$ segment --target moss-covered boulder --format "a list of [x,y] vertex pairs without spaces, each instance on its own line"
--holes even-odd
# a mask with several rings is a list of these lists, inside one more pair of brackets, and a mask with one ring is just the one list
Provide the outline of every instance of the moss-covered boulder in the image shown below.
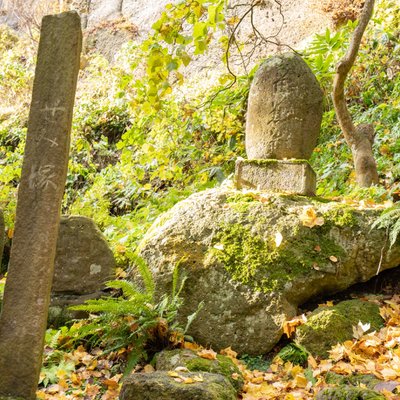
[[236,391],[225,377],[219,374],[203,373],[193,373],[179,372],[179,375],[187,380],[185,383],[180,379],[170,375],[165,371],[157,371],[153,373],[136,373],[129,376],[124,381],[119,398],[121,400],[237,400],[237,395]]
[[296,333],[296,342],[304,346],[310,352],[316,356],[326,357],[331,347],[337,344],[353,338],[353,326],[355,326],[360,322],[364,324],[369,323],[372,330],[379,330],[383,325],[383,320],[380,314],[378,305],[374,303],[360,300],[347,300],[339,303],[333,306],[321,306],[309,315],[305,324],[297,328]]
[[370,374],[360,374],[346,375],[342,375],[332,372],[328,372],[325,377],[325,382],[329,384],[342,385],[358,386],[362,386],[375,391],[375,387],[383,382],[374,375]]
[[221,355],[216,355],[216,359],[208,359],[198,356],[194,351],[186,349],[185,350],[177,349],[176,350],[164,351],[157,354],[155,358],[157,370],[174,370],[178,367],[185,367],[191,372],[206,372],[220,374],[226,377],[237,391],[241,391],[244,381],[242,375],[239,369],[229,357]]
[[[187,275],[187,280],[183,292],[184,304],[180,311],[183,324],[186,317],[196,310],[200,302],[204,300],[204,306],[192,324],[189,333],[200,343],[210,345],[216,350],[230,346],[241,353],[260,354],[267,352],[278,342],[282,334],[282,321],[297,314],[297,306],[317,295],[338,292],[355,283],[368,280],[375,275],[380,262],[381,250],[385,242],[385,230],[371,230],[371,224],[382,212],[376,209],[363,209],[321,199],[246,191],[224,188],[209,190],[192,195],[159,217],[140,244],[140,252],[150,266],[154,274],[159,294],[170,293],[173,269],[180,262],[180,276]],[[383,252],[381,271],[400,264],[400,246],[396,243],[392,248]]]
[[385,400],[385,396],[378,392],[371,390],[363,388],[359,388],[352,386],[343,385],[331,388],[324,389],[317,394],[316,400]]

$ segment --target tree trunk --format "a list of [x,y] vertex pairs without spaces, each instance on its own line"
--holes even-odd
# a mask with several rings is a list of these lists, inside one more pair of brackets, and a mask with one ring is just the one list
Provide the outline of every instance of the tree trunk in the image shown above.
[[362,37],[368,23],[372,15],[374,4],[374,0],[366,0],[360,16],[359,23],[353,34],[349,48],[346,54],[337,66],[333,89],[333,100],[337,119],[342,130],[346,141],[351,149],[356,175],[357,184],[361,187],[367,187],[378,183],[378,174],[375,160],[373,154],[372,148],[374,136],[374,129],[372,125],[368,124],[354,125],[352,118],[347,107],[344,91],[345,82],[349,72],[353,65],[357,55]]

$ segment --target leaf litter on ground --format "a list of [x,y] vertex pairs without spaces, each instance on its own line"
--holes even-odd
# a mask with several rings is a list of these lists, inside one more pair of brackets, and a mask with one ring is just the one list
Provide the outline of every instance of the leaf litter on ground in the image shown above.
[[[305,366],[294,365],[290,362],[284,362],[276,356],[266,371],[250,370],[243,361],[239,360],[236,352],[230,348],[224,349],[220,353],[231,358],[243,375],[245,382],[242,392],[239,397],[243,400],[311,400],[323,388],[329,386],[325,380],[327,372],[332,372],[345,376],[356,374],[374,374],[381,382],[375,388],[389,400],[400,400],[400,295],[395,295],[389,300],[381,300],[379,310],[386,324],[379,332],[370,332],[366,326],[354,326],[354,338],[343,343],[339,343],[330,350],[328,359],[320,359],[309,356]],[[42,372],[37,398],[44,400],[65,400],[69,399],[100,400],[117,400],[122,383],[122,370],[129,348],[105,354],[98,347],[88,352],[82,345],[68,353],[64,353],[58,369],[52,371],[52,381],[44,386],[45,376]],[[194,343],[184,342],[183,347],[192,350],[201,357],[212,360],[216,358],[217,353]],[[201,382],[203,378],[201,374],[188,380],[184,375],[184,370],[169,371],[170,378],[186,384]],[[289,337],[299,324],[306,320],[306,316],[300,316],[285,324],[285,332]],[[153,373],[154,368],[147,364],[137,367],[133,373],[140,372]]]

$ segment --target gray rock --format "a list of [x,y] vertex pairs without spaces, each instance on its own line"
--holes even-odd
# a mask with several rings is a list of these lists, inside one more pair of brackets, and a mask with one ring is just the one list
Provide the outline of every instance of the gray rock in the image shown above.
[[136,373],[131,375],[124,381],[119,398],[122,400],[237,400],[237,395],[235,390],[226,378],[221,375],[208,373],[188,373],[180,372],[179,375],[189,378],[195,378],[201,376],[203,382],[196,382],[188,384],[178,382],[165,371],[157,371],[153,373]]
[[199,356],[193,351],[188,349],[176,349],[174,350],[165,350],[157,354],[155,358],[156,362],[156,369],[169,371],[174,370],[178,367],[185,367],[191,372],[205,372],[221,374],[226,377],[237,391],[241,390],[244,382],[242,374],[239,369],[229,357],[217,354],[215,359],[206,359]]
[[318,400],[385,400],[386,397],[382,394],[378,392],[363,388],[356,387],[352,386],[343,385],[338,387],[328,388],[321,390],[317,395],[315,399]]
[[112,278],[115,274],[114,270],[115,262],[113,255],[107,243],[99,229],[90,218],[79,216],[64,216],[61,220],[55,263],[55,269],[52,290],[53,296],[62,293],[83,295],[97,292],[104,288],[104,283]]
[[316,188],[316,175],[307,160],[284,161],[280,160],[237,160],[235,170],[235,184],[238,189],[246,188],[251,189],[267,190],[273,192],[288,193],[309,196],[315,196]]
[[350,300],[341,302],[334,306],[321,306],[310,314],[307,318],[307,322],[296,329],[296,342],[302,345],[311,353],[315,356],[328,357],[328,352],[332,346],[353,338],[353,326],[357,326],[360,320],[363,324],[370,323],[371,327],[371,331],[378,330],[383,327],[383,320],[380,315],[379,306],[374,303],[358,300]]
[[267,59],[260,67],[256,73],[249,94],[246,128],[246,152],[249,159],[309,159],[317,142],[322,118],[322,107],[323,95],[317,80],[308,66],[296,53],[285,53]]
[[[158,294],[170,293],[173,268],[180,261],[180,276],[187,275],[187,280],[183,291],[184,303],[181,309],[182,322],[196,310],[200,301],[204,301],[204,307],[193,322],[189,333],[200,343],[212,346],[216,350],[230,346],[236,351],[249,354],[261,354],[270,350],[282,336],[282,321],[296,315],[298,305],[321,293],[327,294],[342,290],[355,283],[368,280],[375,275],[379,264],[381,248],[385,242],[385,230],[370,230],[371,223],[380,215],[380,211],[372,209],[362,210],[334,202],[323,202],[316,198],[268,194],[260,192],[248,193],[231,189],[212,189],[192,195],[159,217],[140,244],[140,252],[152,269],[158,288]],[[391,250],[384,251],[381,270],[396,267],[400,262],[400,246],[396,243]],[[318,217],[324,217],[322,226],[309,227],[304,225],[303,218],[311,213],[311,226],[313,221],[313,209]],[[275,242],[278,231],[282,236],[282,243],[277,247]]]

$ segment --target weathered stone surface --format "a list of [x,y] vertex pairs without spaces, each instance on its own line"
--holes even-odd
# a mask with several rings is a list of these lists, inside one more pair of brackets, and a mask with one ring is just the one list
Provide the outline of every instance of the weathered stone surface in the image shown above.
[[[170,293],[173,268],[180,260],[180,274],[188,277],[182,293],[184,304],[181,310],[182,319],[195,311],[200,301],[204,301],[205,305],[191,325],[189,334],[202,343],[212,345],[215,350],[231,346],[236,351],[249,354],[262,354],[271,349],[282,336],[281,325],[284,319],[296,316],[297,306],[316,295],[336,292],[375,276],[379,264],[381,248],[385,242],[385,230],[370,230],[371,223],[380,215],[381,210],[371,209],[364,210],[334,202],[323,202],[318,199],[254,192],[244,192],[231,189],[214,189],[198,193],[179,203],[166,213],[160,216],[146,235],[140,245],[141,254],[149,264],[154,274],[159,294]],[[390,251],[385,249],[381,267],[382,271],[400,264],[400,246],[396,243]],[[304,215],[309,215],[310,208],[314,210],[317,216],[324,218],[324,225],[311,228],[303,224]],[[275,240],[278,232],[282,235],[282,243],[277,247]],[[331,261],[330,256],[336,256],[337,262]]]
[[76,12],[43,17],[28,126],[28,130],[21,179],[19,187],[15,229],[0,321],[0,395],[22,397],[26,400],[35,399],[38,379],[42,361],[43,343],[46,327],[60,217],[61,204],[67,172],[72,114],[79,66],[82,37],[80,19]]
[[307,160],[288,161],[276,160],[237,160],[235,171],[235,184],[238,189],[246,188],[251,189],[267,190],[274,192],[284,192],[294,194],[309,196],[315,196],[316,188],[316,175]]
[[244,382],[242,375],[239,369],[229,357],[217,354],[216,359],[206,359],[199,356],[193,351],[188,349],[177,349],[175,350],[166,350],[161,352],[156,355],[156,369],[168,371],[174,370],[178,367],[185,367],[191,372],[206,372],[219,374],[225,376],[236,390],[240,391]]
[[386,397],[382,394],[378,392],[363,388],[356,387],[352,386],[343,385],[338,387],[322,389],[316,396],[316,400],[385,400]]
[[0,271],[1,269],[2,259],[4,247],[5,237],[5,229],[4,218],[2,210],[0,210]]
[[65,216],[61,218],[59,234],[56,253],[54,275],[52,289],[52,293],[60,295],[62,293],[80,295],[98,292],[104,288],[104,283],[113,278],[114,274],[115,261],[113,255],[103,235],[94,222],[89,218],[81,216]]
[[[176,382],[173,377],[169,376],[167,372],[163,371],[159,371],[152,373],[134,373],[125,380],[119,396],[120,400],[237,400],[237,395],[235,390],[226,378],[221,375],[208,373],[201,373],[203,381],[187,384]],[[198,376],[198,373],[186,373],[180,372],[179,374],[187,378],[193,378]]]
[[309,159],[317,142],[322,118],[322,104],[323,98],[321,89],[313,73],[304,61],[294,53],[285,53],[267,59],[260,67],[256,73],[249,94],[246,128],[246,152],[249,159]]
[[307,322],[296,329],[296,342],[302,345],[311,353],[316,356],[327,357],[331,347],[337,344],[353,338],[353,326],[357,326],[360,320],[363,324],[370,323],[372,331],[377,330],[383,327],[383,320],[380,314],[378,305],[374,303],[358,300],[349,300],[341,302],[334,306],[329,307],[325,306],[318,308],[307,317]]
[[63,293],[57,294],[52,294],[48,314],[48,326],[50,327],[57,328],[66,325],[67,322],[76,319],[88,318],[88,313],[84,311],[70,310],[69,307],[72,306],[84,304],[88,300],[94,299],[98,299],[105,296],[107,292],[100,291],[98,292],[92,293],[84,295],[76,295]]

